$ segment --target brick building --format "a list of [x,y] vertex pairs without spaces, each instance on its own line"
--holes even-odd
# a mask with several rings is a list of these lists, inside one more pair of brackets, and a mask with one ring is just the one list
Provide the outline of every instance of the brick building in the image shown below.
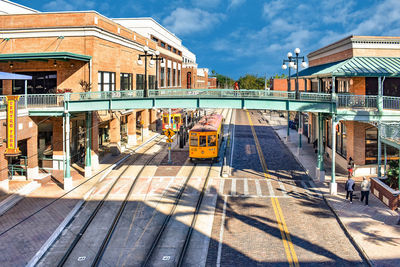
[[[331,93],[334,87],[336,93],[353,95],[367,96],[378,96],[379,81],[383,82],[383,96],[400,96],[400,78],[390,77],[390,73],[398,72],[398,70],[391,70],[390,65],[391,58],[400,58],[400,37],[350,36],[312,52],[308,54],[309,68],[299,71],[299,91]],[[336,161],[346,170],[349,157],[353,158],[355,162],[363,172],[358,174],[372,174],[376,173],[378,129],[368,122],[354,121],[340,121],[336,128]],[[309,113],[306,117],[308,124],[308,134],[311,143],[317,139],[318,127],[317,114]],[[332,156],[331,120],[327,117],[324,121],[324,138],[325,150],[328,156]],[[286,91],[288,87],[288,81],[284,79],[274,79],[272,89]],[[397,160],[399,155],[396,149],[388,146],[388,159]],[[295,87],[295,75],[292,75],[291,84],[291,92]]]

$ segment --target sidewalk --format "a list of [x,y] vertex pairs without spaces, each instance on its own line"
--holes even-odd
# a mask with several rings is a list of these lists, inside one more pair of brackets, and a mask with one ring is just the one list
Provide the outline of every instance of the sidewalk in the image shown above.
[[[63,224],[68,216],[72,217],[71,213],[76,212],[83,203],[84,195],[93,187],[108,168],[128,154],[130,149],[134,149],[143,143],[139,139],[137,145],[131,147],[119,156],[112,156],[110,152],[106,154],[100,160],[100,165],[99,170],[93,173],[93,178],[83,178],[73,179],[73,184],[74,190],[69,192],[64,191],[57,183],[51,181],[30,193],[0,217],[0,258],[1,266],[25,266],[36,254],[49,239],[58,228],[59,226]],[[144,141],[153,137],[156,133],[151,133]]]
[[[338,195],[332,197],[329,193],[329,182],[331,178],[331,170],[326,161],[325,166],[326,168],[325,183],[314,181],[322,192],[327,203],[337,216],[343,227],[372,265],[377,266],[400,266],[400,236],[399,213],[391,210],[372,194],[370,193],[369,206],[365,206],[359,199],[360,193],[359,182],[357,182],[356,188],[356,199],[354,199],[352,204],[345,200],[345,195],[344,184],[347,179],[345,174],[336,173],[336,178],[338,185]],[[290,130],[290,137],[287,143],[286,138],[287,131],[286,124],[286,118],[280,118],[274,113],[271,118],[264,115],[274,129],[278,136],[308,173],[311,178],[315,177],[315,167],[317,164],[317,156],[312,145],[307,143],[307,138],[302,137],[302,148],[298,155],[298,133],[294,130]],[[360,182],[360,179],[355,180]]]

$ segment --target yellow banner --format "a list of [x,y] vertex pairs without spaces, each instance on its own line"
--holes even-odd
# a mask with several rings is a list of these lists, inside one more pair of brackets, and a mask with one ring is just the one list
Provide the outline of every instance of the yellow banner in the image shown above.
[[18,147],[17,130],[17,116],[18,104],[19,96],[6,96],[7,100],[7,139],[7,147],[5,153],[8,156],[16,156],[20,154],[21,154],[21,152]]

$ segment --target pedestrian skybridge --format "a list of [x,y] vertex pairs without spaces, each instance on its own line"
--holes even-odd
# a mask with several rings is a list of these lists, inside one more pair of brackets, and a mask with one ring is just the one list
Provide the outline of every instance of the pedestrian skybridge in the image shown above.
[[[78,112],[108,110],[120,110],[166,108],[223,108],[246,109],[261,109],[287,111],[316,112],[335,114],[342,120],[350,120],[367,121],[384,120],[391,121],[400,119],[400,97],[354,95],[346,94],[333,94],[306,92],[295,92],[260,90],[243,90],[237,91],[230,89],[162,89],[158,90],[148,90],[148,96],[141,90],[72,93],[56,94],[38,94],[20,95],[19,107],[28,109],[30,115],[47,116],[60,116],[66,112],[71,113]],[[0,101],[0,109],[5,107],[5,96],[1,96]]]

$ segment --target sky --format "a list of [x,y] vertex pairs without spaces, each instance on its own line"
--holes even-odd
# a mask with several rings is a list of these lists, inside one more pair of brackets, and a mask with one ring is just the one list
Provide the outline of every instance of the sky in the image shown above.
[[152,17],[162,25],[182,39],[182,43],[197,56],[198,65],[236,79],[247,74],[252,74],[260,76],[271,76],[285,72],[281,69],[282,61],[289,51],[293,52],[296,47],[300,48],[303,56],[324,46],[351,35],[396,36],[400,36],[400,0],[273,0],[269,1],[251,0],[113,0],[15,0],[15,2],[43,12],[50,11],[67,11],[94,10],[110,18],[147,17]]

